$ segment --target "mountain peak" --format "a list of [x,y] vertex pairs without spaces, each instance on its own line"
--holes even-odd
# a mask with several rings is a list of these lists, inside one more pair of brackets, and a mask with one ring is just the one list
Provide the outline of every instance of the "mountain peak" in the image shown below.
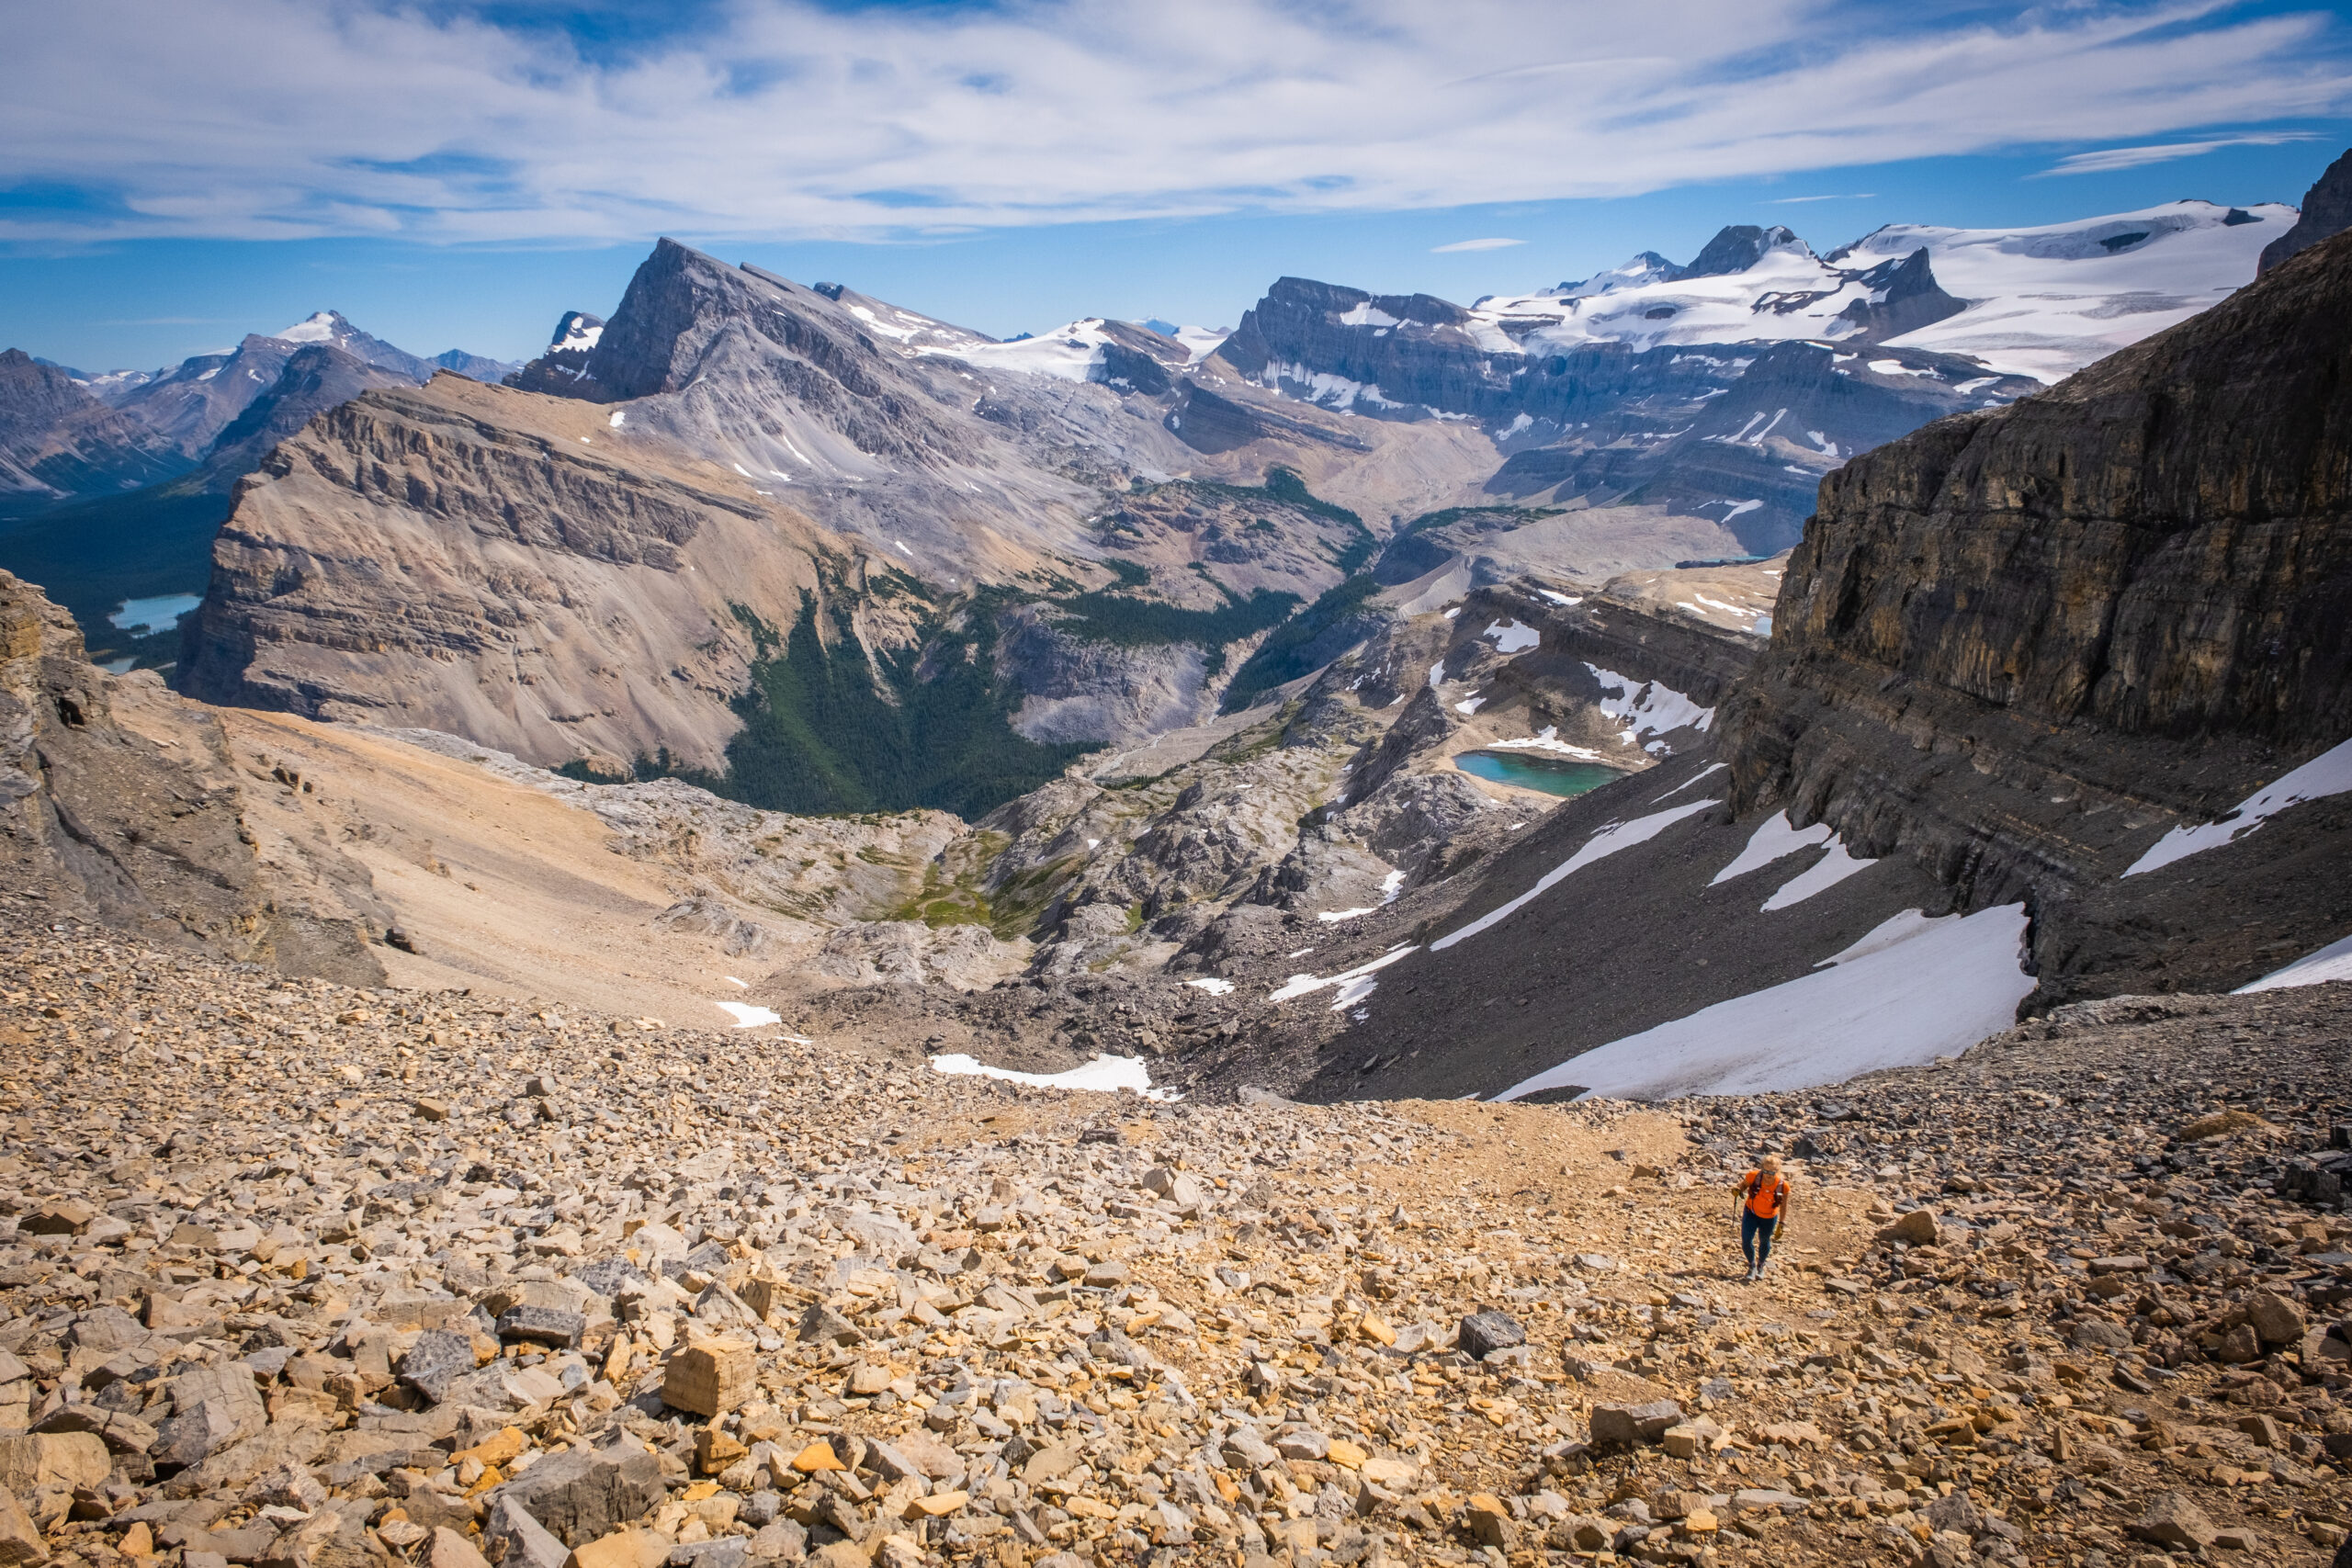
[[1553,291],[1557,297],[1583,298],[1671,279],[1679,273],[1673,263],[1655,251],[1644,250],[1620,265],[1596,274],[1581,281],[1564,281]]
[[1774,251],[1792,251],[1811,259],[1815,255],[1807,244],[1785,226],[1728,225],[1719,231],[1691,263],[1675,274],[1677,280],[1735,274],[1747,271]]
[[283,341],[298,343],[334,342],[354,331],[345,318],[334,310],[321,310],[273,335]]

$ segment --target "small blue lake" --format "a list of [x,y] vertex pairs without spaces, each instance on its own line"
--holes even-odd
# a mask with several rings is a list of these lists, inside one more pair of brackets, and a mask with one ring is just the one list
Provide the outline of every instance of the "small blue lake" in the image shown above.
[[108,616],[109,623],[119,629],[137,635],[148,635],[173,629],[181,616],[196,609],[201,603],[200,595],[182,593],[126,601],[119,609]]
[[1453,760],[1458,769],[1479,778],[1565,797],[1578,795],[1625,776],[1624,773],[1602,765],[1538,753],[1503,752],[1475,750],[1458,754]]

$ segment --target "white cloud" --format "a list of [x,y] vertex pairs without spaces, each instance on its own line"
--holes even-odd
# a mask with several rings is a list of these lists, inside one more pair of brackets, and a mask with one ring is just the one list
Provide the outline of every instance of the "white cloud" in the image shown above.
[[1876,199],[1876,193],[1852,193],[1840,195],[1823,195],[1773,198],[1766,204],[1778,205],[1803,204],[1826,201]]
[[1525,241],[1513,238],[1489,237],[1458,242],[1433,247],[1430,254],[1446,254],[1492,251],[1524,244]]
[[2007,20],[1915,25],[1867,0],[1668,0],[1562,8],[1547,0],[1015,0],[985,8],[830,7],[806,0],[732,0],[704,29],[631,54],[582,58],[545,30],[508,31],[450,8],[365,0],[79,0],[12,13],[10,91],[0,98],[0,184],[95,192],[94,200],[8,209],[0,240],[81,242],[137,235],[401,234],[435,241],[856,236],[1233,211],[1388,210],[1635,193],[1663,186],[2025,146],[2104,141],[2342,112],[2352,101],[2352,71],[2326,15],[2247,16],[2191,0],[2036,6]]
[[2105,173],[2188,158],[2234,146],[2268,146],[2316,139],[2314,133],[2302,131],[2247,134],[2190,141],[2102,150],[2069,155],[2034,177]]

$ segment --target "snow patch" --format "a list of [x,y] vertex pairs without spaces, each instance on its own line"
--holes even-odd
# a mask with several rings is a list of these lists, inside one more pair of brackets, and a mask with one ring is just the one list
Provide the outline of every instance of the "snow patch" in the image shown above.
[[1704,731],[1711,728],[1715,710],[1700,705],[1683,694],[1656,682],[1641,682],[1589,662],[1584,665],[1601,685],[1603,694],[1599,705],[1603,713],[1625,725],[1629,739],[1637,739],[1687,727]]
[[1816,863],[1778,889],[1764,904],[1760,912],[1771,912],[1789,908],[1877,863],[1874,859],[1857,859],[1838,840],[1832,839],[1826,853]]
[[1057,1074],[1033,1074],[991,1066],[967,1054],[946,1054],[930,1058],[932,1069],[945,1076],[977,1076],[1041,1088],[1102,1092],[1128,1089],[1150,1100],[1168,1101],[1182,1098],[1175,1090],[1151,1088],[1147,1064],[1140,1058],[1099,1054],[1087,1064]]
[[282,341],[303,343],[332,342],[334,336],[334,318],[332,312],[321,311],[273,335]]
[[1337,995],[1329,1010],[1342,1010],[1369,996],[1376,985],[1369,976],[1418,950],[1408,943],[1394,949],[1370,961],[1329,977],[1306,974],[1292,975],[1284,985],[1268,994],[1270,1003],[1287,1000],[1335,987]]
[[1883,922],[1849,947],[1815,964],[1816,969],[1855,961],[1907,940],[1949,917],[1926,917],[1921,909],[1914,908],[1903,911]]
[[2171,829],[2121,874],[2128,876],[2156,870],[2193,854],[2228,843],[2257,829],[2266,818],[2298,803],[2352,792],[2352,740],[2347,740],[2297,768],[2245,800],[2216,822]]
[[1508,1089],[1495,1098],[1509,1101],[1543,1089],[1582,1086],[1585,1095],[1654,1100],[1695,1094],[1751,1094],[1790,1090],[1839,1082],[1862,1073],[1925,1063],[1963,1052],[2013,1024],[2016,1006],[2037,983],[2020,968],[2027,919],[2021,903],[1914,925],[1907,934],[1801,978],[1731,999],[1587,1052]]
[[781,1015],[770,1009],[753,1004],[730,1001],[722,1001],[713,1004],[735,1019],[737,1028],[749,1028],[782,1022]]
[[1534,628],[1524,626],[1514,618],[1492,623],[1480,636],[1496,638],[1497,652],[1507,655],[1518,653],[1538,646],[1541,634]]
[[1695,773],[1689,779],[1660,795],[1654,798],[1653,804],[1667,799],[1697,784],[1712,774],[1727,767],[1726,763],[1719,761],[1711,764]]
[[1230,995],[1236,988],[1232,981],[1217,976],[1207,976],[1184,981],[1187,986],[1203,990],[1214,996]]
[[1792,827],[1785,810],[1761,823],[1752,834],[1746,847],[1709,881],[1708,886],[1714,886],[1764,866],[1808,846],[1827,841],[1834,832],[1826,823],[1817,823],[1803,829]]
[[1359,918],[1373,913],[1395,901],[1401,890],[1406,875],[1403,870],[1392,870],[1384,877],[1381,888],[1383,896],[1380,904],[1343,910],[1317,913],[1318,922],[1336,923]]
[[1430,952],[1442,951],[1492,928],[1584,866],[1653,838],[1677,821],[1721,804],[1713,797],[1670,808],[1625,822],[1609,824],[1595,831],[1569,859],[1540,879],[1532,888],[1461,929],[1430,943]]
[[1608,766],[1610,760],[1598,750],[1561,740],[1557,737],[1557,726],[1547,726],[1534,737],[1498,740],[1485,743],[1476,749],[1487,750],[1536,750]]

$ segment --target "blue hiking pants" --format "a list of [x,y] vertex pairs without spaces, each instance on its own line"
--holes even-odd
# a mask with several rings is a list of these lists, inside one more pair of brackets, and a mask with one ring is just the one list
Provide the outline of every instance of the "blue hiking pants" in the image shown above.
[[1744,1254],[1751,1269],[1761,1269],[1769,1258],[1778,1219],[1759,1216],[1743,1205],[1741,1212],[1741,1241]]

